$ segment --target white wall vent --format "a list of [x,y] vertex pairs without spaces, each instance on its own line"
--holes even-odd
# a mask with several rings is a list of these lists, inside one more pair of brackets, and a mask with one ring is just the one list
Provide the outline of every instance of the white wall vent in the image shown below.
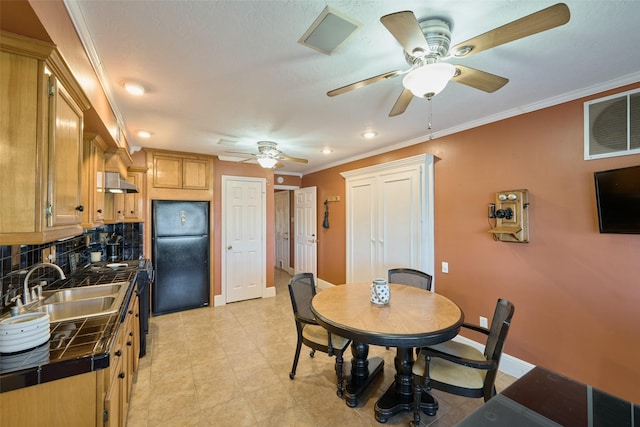
[[584,145],[585,149],[584,154],[585,160],[613,157],[632,154],[640,154],[640,88],[630,91],[585,102],[584,107]]

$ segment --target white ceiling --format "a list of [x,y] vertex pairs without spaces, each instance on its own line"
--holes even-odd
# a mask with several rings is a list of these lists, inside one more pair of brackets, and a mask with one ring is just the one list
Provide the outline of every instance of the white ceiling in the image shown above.
[[[256,152],[256,141],[271,140],[288,156],[309,158],[309,165],[287,162],[281,172],[306,173],[351,160],[390,150],[482,124],[640,80],[639,35],[640,1],[566,0],[572,16],[566,25],[462,59],[449,61],[507,77],[510,83],[492,95],[452,82],[433,101],[432,133],[428,129],[428,101],[414,98],[405,113],[394,118],[387,115],[402,90],[401,76],[331,98],[325,92],[387,71],[408,69],[400,45],[378,20],[383,15],[402,10],[412,10],[418,19],[437,16],[452,22],[452,45],[554,4],[554,1],[479,0],[320,1],[314,0],[123,1],[64,0],[87,48],[99,57],[98,71],[130,145],[218,155],[228,151]],[[362,23],[361,28],[330,56],[297,43],[326,5]],[[146,85],[148,93],[141,98],[126,94],[121,83],[132,79]],[[380,135],[372,140],[365,140],[360,133],[371,128]],[[152,131],[153,137],[145,141],[134,134],[141,129]],[[235,143],[234,148],[218,144],[221,139]],[[327,146],[334,151],[327,156],[320,151]]]

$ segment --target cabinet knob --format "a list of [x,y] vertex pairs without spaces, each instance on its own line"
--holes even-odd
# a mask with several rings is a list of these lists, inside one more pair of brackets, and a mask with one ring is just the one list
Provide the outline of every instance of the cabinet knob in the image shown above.
[[121,379],[124,379],[125,378],[125,374],[126,373],[122,372],[117,376]]
[[117,211],[118,214],[121,214],[121,211]]
[[119,357],[122,355],[122,351],[121,350],[117,350],[114,354]]
[[102,209],[98,209],[97,211],[98,213],[102,213]]
[[136,213],[134,211],[130,211],[130,214],[134,215],[132,214]]
[[84,210],[84,206],[80,205],[75,208],[75,209],[80,212],[83,212]]
[[132,346],[133,345],[132,341],[128,341],[127,344],[127,346]]

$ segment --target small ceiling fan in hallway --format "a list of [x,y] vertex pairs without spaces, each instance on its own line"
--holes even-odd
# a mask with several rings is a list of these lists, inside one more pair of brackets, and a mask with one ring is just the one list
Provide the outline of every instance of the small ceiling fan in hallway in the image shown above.
[[252,156],[246,161],[255,159],[263,168],[279,168],[284,166],[280,161],[289,161],[306,164],[309,163],[307,159],[292,157],[286,155],[277,149],[277,143],[270,141],[260,141],[257,143],[258,153],[229,152],[227,153],[240,154],[247,156]]

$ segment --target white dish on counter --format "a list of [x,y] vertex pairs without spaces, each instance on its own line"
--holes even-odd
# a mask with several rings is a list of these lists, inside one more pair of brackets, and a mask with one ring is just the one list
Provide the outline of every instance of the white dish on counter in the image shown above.
[[0,321],[0,353],[12,353],[21,351],[36,347],[48,341],[50,337],[50,322],[49,314],[45,312],[32,312],[6,318]]
[[128,264],[124,263],[110,263],[105,265],[107,266],[105,267],[113,268],[111,269],[116,269],[122,267],[128,267]]

